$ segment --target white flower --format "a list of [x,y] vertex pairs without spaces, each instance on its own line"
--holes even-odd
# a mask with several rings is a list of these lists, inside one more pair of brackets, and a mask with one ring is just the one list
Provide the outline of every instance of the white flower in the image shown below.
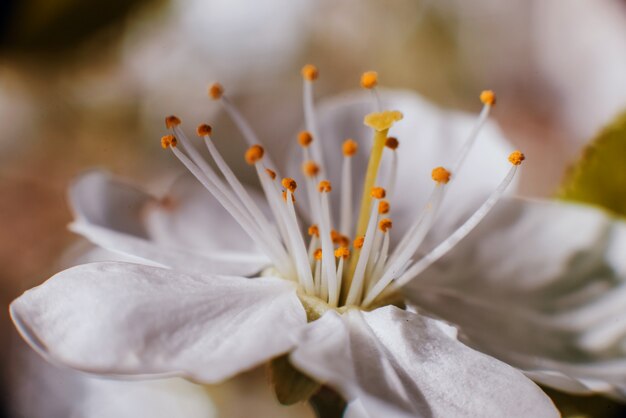
[[[207,195],[198,192],[197,184],[179,180],[168,197],[160,200],[97,171],[85,175],[72,186],[71,199],[76,219],[71,228],[104,248],[136,256],[140,264],[106,262],[87,264],[66,270],[11,303],[11,316],[24,338],[47,359],[92,373],[115,376],[181,376],[207,383],[217,382],[286,353],[299,371],[331,387],[370,416],[538,417],[559,416],[548,397],[518,370],[458,342],[455,327],[394,305],[403,306],[398,289],[418,276],[476,225],[504,192],[524,155],[512,153],[513,168],[506,162],[507,146],[494,126],[487,123],[478,142],[474,141],[494,102],[489,92],[483,98],[485,105],[476,125],[470,116],[439,110],[413,94],[397,92],[367,100],[345,97],[321,110],[318,127],[312,102],[312,81],[305,79],[305,114],[313,142],[301,134],[302,152],[307,174],[296,197],[309,197],[308,215],[317,222],[307,249],[292,204],[296,182],[289,178],[282,179],[283,194],[274,175],[276,168],[230,102],[217,87],[211,90],[239,125],[251,146],[245,158],[258,172],[270,207],[246,192],[215,150],[208,125],[197,128],[227,181],[220,180],[184,136],[178,118],[168,117],[167,124],[176,135],[163,137],[163,146],[170,149],[229,212]],[[407,119],[392,129],[402,140],[397,150],[387,138],[387,129],[403,116],[398,112],[373,113],[365,121],[375,131],[373,146],[362,136],[371,130],[359,126],[365,113],[383,106],[404,111]],[[364,178],[364,196],[361,217],[357,222],[350,198]],[[330,213],[331,184],[340,185],[341,211]],[[345,235],[363,238],[355,257],[349,258]],[[380,218],[393,213],[393,230],[409,231],[403,241],[391,243],[391,221]],[[432,171],[435,187],[428,185],[432,165],[451,162],[455,182],[450,182],[450,172],[441,167]],[[359,154],[348,142],[342,155],[338,142],[349,136],[359,140]],[[391,211],[383,201],[382,183],[386,185]],[[375,167],[381,152],[387,160],[380,171]],[[330,235],[333,218],[342,232]],[[275,215],[276,227],[266,220],[268,210]],[[263,277],[245,278],[265,268]],[[366,172],[362,164],[369,153],[370,164]],[[464,161],[472,170],[459,170]]]

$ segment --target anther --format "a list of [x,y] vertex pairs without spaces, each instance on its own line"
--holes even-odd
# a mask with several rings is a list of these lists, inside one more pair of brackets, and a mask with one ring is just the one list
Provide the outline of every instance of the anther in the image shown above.
[[358,237],[353,241],[353,245],[355,249],[361,249],[363,246],[365,237]]
[[224,92],[224,90],[223,86],[219,83],[213,83],[209,88],[208,92],[210,97],[214,100],[219,100],[222,96]]
[[525,160],[525,156],[521,151],[517,150],[515,151],[509,155],[508,159],[511,163],[512,164],[518,166]]
[[403,119],[403,114],[399,111],[385,111],[381,112],[377,112],[371,113],[365,116],[364,120],[364,124],[369,127],[377,131],[383,131],[389,129],[394,123]]
[[378,213],[381,214],[386,214],[388,213],[390,209],[390,205],[388,201],[386,200],[380,200],[379,202],[378,209]]
[[378,73],[374,71],[367,71],[362,74],[360,82],[361,86],[362,87],[366,89],[371,89],[375,87],[378,83]]
[[331,235],[331,239],[334,244],[338,244],[338,245],[347,247],[349,245],[350,241],[348,237],[342,234],[338,231],[333,229],[330,233]]
[[167,129],[171,129],[181,124],[181,120],[176,116],[174,115],[170,115],[165,118],[165,124]]
[[330,181],[324,180],[323,180],[319,182],[318,187],[318,191],[323,193],[325,192],[327,193],[331,191],[332,189],[332,187]]
[[176,147],[177,143],[177,138],[173,135],[166,135],[161,138],[161,145],[163,149],[167,149],[169,147]]
[[451,175],[450,171],[449,171],[443,167],[437,167],[432,170],[431,176],[434,181],[440,184],[446,184],[450,181]]
[[342,147],[342,149],[343,155],[348,157],[352,156],[357,153],[358,147],[357,142],[352,139],[347,139],[343,142]]
[[304,79],[308,81],[314,81],[318,78],[319,74],[317,67],[311,64],[308,64],[302,67],[301,73]]
[[276,173],[275,171],[268,168],[266,168],[265,171],[268,175],[273,181],[276,177]]
[[246,162],[250,165],[254,165],[254,164],[262,159],[264,154],[264,149],[262,146],[258,145],[252,145],[252,146],[248,148],[245,154],[245,158]]
[[495,105],[496,101],[496,97],[495,93],[491,90],[485,90],[481,92],[480,97],[481,102],[486,105],[493,106]]
[[302,164],[302,170],[305,176],[309,177],[313,177],[317,175],[319,173],[320,169],[318,165],[313,161],[307,161]]
[[309,146],[313,141],[313,137],[311,133],[307,131],[301,131],[298,135],[298,141],[301,146],[305,148]]
[[322,259],[322,250],[323,249],[319,248],[315,250],[314,254],[314,258],[317,262],[318,261]]
[[201,124],[197,127],[196,132],[199,137],[209,136],[212,134],[212,128],[210,125],[206,124]]
[[371,196],[376,199],[384,199],[386,195],[386,192],[384,188],[380,187],[373,187],[371,190]]
[[399,145],[399,142],[397,138],[393,137],[388,137],[385,142],[385,146],[390,149],[393,150],[397,149]]
[[308,231],[309,236],[312,236],[319,237],[319,229],[317,225],[316,224],[312,224],[314,225],[309,226]]
[[290,191],[292,193],[296,190],[297,186],[297,185],[296,181],[292,178],[283,178],[281,182],[282,186],[286,189]]
[[343,246],[337,248],[334,253],[336,258],[340,258],[347,259],[350,255],[350,251],[347,247]]
[[379,229],[384,233],[385,233],[390,229],[392,228],[392,223],[391,219],[387,218],[383,219],[379,222]]

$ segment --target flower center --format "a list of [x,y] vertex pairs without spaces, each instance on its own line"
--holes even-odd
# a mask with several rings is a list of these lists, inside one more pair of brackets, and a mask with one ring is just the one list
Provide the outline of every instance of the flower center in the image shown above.
[[[202,123],[196,131],[203,140],[221,175],[216,172],[200,154],[181,129],[181,120],[173,115],[166,118],[166,127],[173,132],[161,139],[162,146],[173,153],[236,220],[272,262],[272,274],[299,283],[301,298],[310,315],[321,314],[326,309],[368,308],[388,301],[405,284],[416,277],[448,251],[478,224],[504,193],[524,158],[522,152],[516,151],[509,156],[512,167],[500,184],[478,210],[460,227],[429,253],[416,259],[415,254],[433,225],[445,194],[476,140],[495,102],[495,93],[486,90],[480,95],[483,107],[475,126],[465,141],[455,163],[451,168],[437,167],[431,171],[435,185],[427,203],[404,234],[400,235],[398,244],[391,250],[390,237],[393,224],[390,216],[393,205],[386,197],[392,194],[396,181],[399,140],[388,136],[395,123],[402,120],[403,114],[396,110],[383,111],[377,90],[378,79],[375,72],[364,73],[360,84],[371,92],[375,112],[364,116],[364,123],[374,132],[359,210],[355,212],[352,201],[353,179],[352,160],[358,148],[356,141],[347,138],[342,145],[341,187],[339,197],[340,218],[336,226],[331,214],[333,185],[327,179],[313,99],[313,87],[319,73],[313,65],[303,67],[305,130],[298,135],[297,140],[302,150],[302,169],[305,179],[303,193],[293,178],[279,176],[278,170],[250,126],[225,94],[223,87],[217,83],[210,87],[209,95],[220,103],[239,128],[249,145],[245,155],[246,162],[255,168],[273,218],[269,220],[251,197],[222,157],[213,142],[211,126]],[[297,204],[309,214],[313,222],[306,235],[301,228],[303,218],[298,216]],[[391,163],[386,177],[380,175],[381,160],[385,152],[391,153]],[[297,194],[307,195],[308,208],[304,208]],[[385,184],[381,185],[381,177],[385,178]]]

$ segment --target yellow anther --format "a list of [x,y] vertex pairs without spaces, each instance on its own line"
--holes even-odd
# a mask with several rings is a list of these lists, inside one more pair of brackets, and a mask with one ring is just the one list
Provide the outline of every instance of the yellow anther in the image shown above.
[[388,201],[386,200],[380,200],[379,202],[378,209],[378,213],[381,214],[386,214],[388,213],[390,209],[390,205]]
[[451,175],[450,171],[449,171],[443,167],[437,167],[432,170],[432,171],[431,175],[433,180],[438,183],[441,184],[446,184],[450,181]]
[[170,115],[165,118],[165,124],[167,129],[171,129],[181,124],[181,120],[176,116],[174,115]]
[[372,197],[376,199],[384,199],[386,195],[386,192],[384,188],[380,187],[373,187],[371,190],[371,197]]
[[339,231],[332,229],[330,234],[331,236],[331,241],[335,244],[346,247],[349,246],[350,241],[348,237],[340,233]]
[[296,190],[297,186],[297,185],[296,181],[292,178],[283,178],[281,182],[282,186],[286,189],[290,191],[292,193]]
[[317,67],[311,64],[308,64],[302,67],[301,73],[304,79],[308,81],[314,81],[318,78],[319,74]]
[[167,149],[169,147],[176,147],[177,143],[177,138],[173,135],[166,135],[161,138],[161,145],[163,149]]
[[378,73],[374,71],[367,71],[362,74],[360,82],[361,86],[362,87],[366,89],[371,89],[375,87],[378,83]]
[[302,164],[302,170],[305,176],[312,177],[316,176],[319,172],[320,169],[318,165],[313,161],[307,161]]
[[308,228],[308,232],[309,236],[314,236],[319,237],[319,229],[317,225],[315,223]]
[[358,237],[353,241],[353,245],[355,249],[359,249],[363,247],[364,241],[364,237]]
[[201,124],[197,127],[196,132],[199,137],[209,136],[212,134],[212,128],[210,125],[206,124]]
[[314,258],[317,262],[318,261],[322,259],[322,250],[323,249],[319,248],[315,250],[314,254]]
[[388,148],[392,150],[396,150],[398,148],[399,144],[399,142],[397,138],[393,137],[388,137],[385,142],[385,146]]
[[340,258],[347,259],[350,255],[350,251],[346,246],[342,246],[338,248],[337,248],[334,253],[336,258]]
[[364,120],[364,124],[369,127],[377,131],[383,131],[389,129],[394,123],[403,119],[403,114],[399,111],[385,111],[381,112],[377,112],[371,113],[365,116]]
[[276,173],[275,171],[268,168],[266,168],[265,171],[272,180],[274,180],[276,177]]
[[[282,197],[285,202],[287,202],[287,191],[283,191],[282,193]],[[293,202],[295,203],[295,196],[292,191],[291,195],[292,201]]]
[[390,229],[392,228],[392,220],[388,218],[384,218],[386,219],[382,219],[379,223],[379,229],[384,233],[385,233]]
[[219,83],[215,83],[210,86],[208,91],[209,95],[212,99],[217,100],[221,98],[224,92],[224,90],[223,86]]
[[509,155],[508,160],[514,165],[519,166],[525,159],[525,155],[521,152],[518,150],[516,150]]
[[307,147],[313,142],[313,137],[311,133],[307,131],[301,131],[298,135],[298,142],[301,146],[306,148]]
[[324,180],[323,180],[319,182],[318,187],[318,191],[323,193],[325,192],[327,193],[331,191],[332,189],[332,187],[330,181]]
[[347,139],[343,142],[342,147],[342,151],[344,156],[351,156],[355,155],[358,149],[358,146],[356,142],[352,139]]
[[264,149],[262,146],[258,145],[254,145],[250,147],[246,150],[245,157],[246,162],[250,165],[254,165],[254,164],[262,159],[264,154]]
[[495,105],[496,101],[496,97],[495,93],[491,90],[485,90],[481,92],[480,97],[481,102],[486,105],[493,106]]

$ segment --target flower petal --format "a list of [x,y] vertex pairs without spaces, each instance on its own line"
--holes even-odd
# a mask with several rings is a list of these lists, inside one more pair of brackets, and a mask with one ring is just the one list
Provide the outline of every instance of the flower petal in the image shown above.
[[[394,229],[401,230],[413,221],[426,202],[434,183],[431,178],[431,170],[438,166],[452,166],[464,141],[471,131],[477,119],[479,107],[475,115],[442,109],[428,102],[420,96],[410,91],[390,90],[381,92],[383,108],[403,111],[404,119],[393,126],[388,135],[399,138],[398,159],[398,172],[395,194],[389,197],[394,219]],[[458,179],[451,187],[441,210],[442,216],[435,227],[433,239],[444,237],[470,213],[476,209],[506,174],[510,166],[506,157],[513,150],[495,124],[487,121],[462,170],[452,175]],[[340,181],[342,160],[341,145],[346,138],[353,138],[359,143],[359,150],[353,158],[354,202],[360,202],[362,184],[372,142],[372,131],[363,124],[363,117],[374,110],[371,95],[367,92],[353,92],[322,102],[318,108],[321,140],[329,179],[333,184],[333,189],[340,190]],[[301,150],[295,145],[289,160],[289,175],[300,175]],[[386,175],[390,151],[386,151],[381,171],[383,179]]]
[[340,316],[332,311],[311,324],[304,333],[302,342],[291,355],[291,361],[304,372],[336,388],[349,400],[358,399],[370,416],[477,417],[557,417],[558,413],[547,396],[520,372],[497,360],[468,348],[456,340],[454,329],[442,323],[389,306],[370,312],[351,310]]
[[216,382],[252,367],[289,350],[294,345],[292,333],[306,323],[306,315],[296,295],[296,287],[286,280],[270,278],[250,279],[221,276],[187,276],[164,269],[126,263],[105,262],[83,265],[63,271],[41,285],[25,293],[11,304],[11,315],[22,336],[38,351],[50,360],[81,370],[101,374],[122,375],[181,375],[204,382]]
[[176,182],[168,198],[160,200],[134,187],[113,178],[107,172],[93,171],[85,174],[76,180],[70,189],[70,202],[76,218],[70,226],[71,230],[84,236],[96,244],[112,251],[133,256],[159,266],[175,267],[181,270],[193,273],[216,273],[249,275],[260,271],[268,262],[267,258],[252,246],[241,228],[224,210],[220,205],[190,179],[184,178]]
[[406,296],[419,307],[459,326],[464,341],[476,348],[528,372],[529,376],[544,384],[569,392],[611,391],[623,384],[626,362],[626,308],[622,302],[626,294],[626,270],[623,255],[626,244],[626,223],[612,220],[603,212],[586,206],[554,202],[511,199],[501,202],[490,216],[450,253],[405,288]]

